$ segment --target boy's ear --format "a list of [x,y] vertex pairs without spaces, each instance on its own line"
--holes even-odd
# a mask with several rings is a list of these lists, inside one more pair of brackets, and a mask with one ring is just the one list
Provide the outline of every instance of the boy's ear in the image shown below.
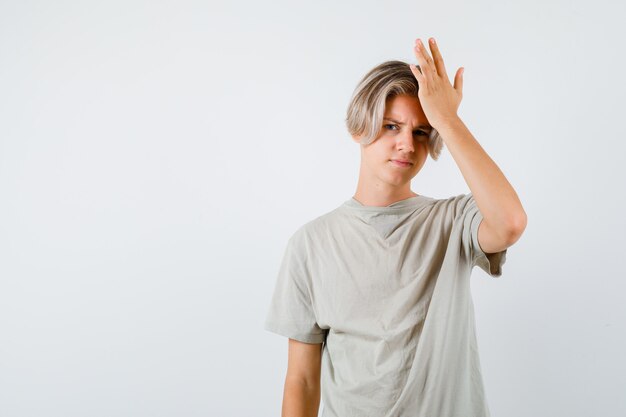
[[358,136],[352,135],[352,138],[354,142],[359,143],[360,143],[360,141],[362,137],[363,136]]

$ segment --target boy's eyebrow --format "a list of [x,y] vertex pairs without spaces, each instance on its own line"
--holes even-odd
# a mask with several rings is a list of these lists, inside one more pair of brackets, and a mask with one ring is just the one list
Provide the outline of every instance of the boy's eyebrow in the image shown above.
[[[390,118],[385,117],[383,120],[386,120],[391,121],[399,125],[405,125],[405,123],[402,123]],[[421,128],[427,128],[432,129],[432,126],[427,124],[423,124],[416,127]]]

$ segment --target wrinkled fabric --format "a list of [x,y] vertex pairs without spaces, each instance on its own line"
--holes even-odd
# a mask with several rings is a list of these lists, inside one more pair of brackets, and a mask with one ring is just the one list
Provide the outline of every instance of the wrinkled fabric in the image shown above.
[[442,200],[420,195],[402,200],[385,207],[365,206],[352,197],[335,209],[301,226],[288,240],[264,326],[266,330],[306,343],[323,343],[321,378],[323,417],[489,417],[477,345],[474,311],[470,288],[470,273],[476,264],[491,277],[501,277],[507,250],[492,254],[485,254],[478,244],[478,227],[483,217],[471,193]]

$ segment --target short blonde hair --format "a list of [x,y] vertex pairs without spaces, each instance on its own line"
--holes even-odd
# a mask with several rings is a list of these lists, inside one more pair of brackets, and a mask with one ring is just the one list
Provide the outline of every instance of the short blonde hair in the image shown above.
[[[363,136],[359,142],[363,145],[367,145],[373,142],[379,135],[382,128],[385,109],[387,99],[401,94],[418,97],[419,85],[407,62],[392,60],[381,63],[369,71],[358,84],[354,91],[348,107],[345,121],[349,132],[353,136]],[[443,141],[437,131],[433,127],[428,140],[428,150],[432,159],[437,161],[443,147]]]

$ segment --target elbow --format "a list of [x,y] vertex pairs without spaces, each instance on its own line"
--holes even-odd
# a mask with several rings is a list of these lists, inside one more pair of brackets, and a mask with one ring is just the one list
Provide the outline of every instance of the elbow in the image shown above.
[[527,225],[527,217],[526,213],[522,210],[521,214],[514,216],[510,223],[508,236],[509,243],[512,244],[516,242],[521,236],[524,232]]

